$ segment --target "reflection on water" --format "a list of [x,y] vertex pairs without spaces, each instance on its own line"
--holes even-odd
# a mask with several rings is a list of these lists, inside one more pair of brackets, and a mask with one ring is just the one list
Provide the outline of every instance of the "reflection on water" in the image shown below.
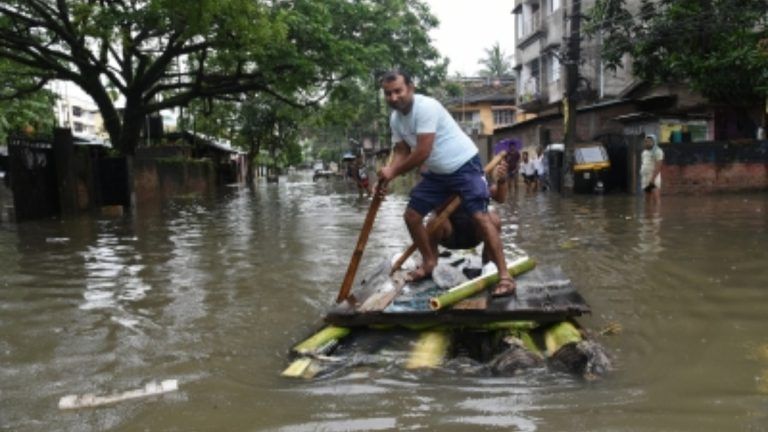
[[[0,225],[0,430],[48,431],[57,430],[225,430],[328,431],[414,429],[467,430],[764,430],[768,422],[766,338],[768,287],[768,198],[765,194],[700,197],[665,197],[658,212],[646,212],[640,199],[623,196],[521,196],[499,207],[504,223],[503,232],[507,253],[527,252],[544,267],[563,270],[592,305],[593,315],[580,321],[594,330],[614,321],[622,325],[623,333],[602,340],[614,356],[618,370],[603,382],[591,383],[539,369],[503,379],[474,373],[471,364],[454,364],[428,372],[403,371],[402,365],[413,339],[412,335],[382,333],[387,343],[359,348],[354,368],[344,368],[317,382],[296,382],[279,378],[290,345],[313,331],[336,295],[369,204],[349,185],[323,181],[314,183],[299,174],[274,185],[259,184],[254,190],[230,188],[217,200],[185,198],[116,219],[87,217]],[[363,274],[383,258],[404,249],[410,242],[401,217],[406,197],[393,194],[380,209],[359,273]],[[139,387],[150,380],[178,378],[181,391],[164,396],[82,411],[57,411],[57,401],[64,394],[93,392],[103,394]]]

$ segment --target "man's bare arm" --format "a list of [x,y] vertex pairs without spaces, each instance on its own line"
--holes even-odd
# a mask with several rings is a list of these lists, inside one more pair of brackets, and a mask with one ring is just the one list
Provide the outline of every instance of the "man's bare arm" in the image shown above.
[[[408,172],[424,163],[431,153],[434,142],[435,134],[418,134],[416,147],[412,150],[403,142],[399,142],[395,145],[394,152],[394,156],[392,162],[381,170],[379,177],[385,181],[389,181],[398,176]],[[403,148],[407,150],[407,155],[403,158],[404,154]]]
[[398,176],[408,172],[424,163],[432,152],[435,136],[434,132],[429,134],[417,134],[417,146],[411,151],[409,156],[399,164],[395,166],[395,176]]
[[489,187],[490,196],[495,201],[501,203],[506,202],[508,191],[507,183],[508,179],[508,169],[506,160],[502,160],[493,172],[492,179],[492,183]]

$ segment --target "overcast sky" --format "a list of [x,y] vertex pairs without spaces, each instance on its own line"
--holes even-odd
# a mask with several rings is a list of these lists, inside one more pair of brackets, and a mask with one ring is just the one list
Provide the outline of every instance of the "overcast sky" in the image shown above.
[[514,51],[513,27],[514,17],[511,13],[514,6],[514,0],[424,0],[430,7],[433,13],[440,21],[440,26],[431,32],[433,43],[443,55],[450,58],[449,75],[454,75],[457,71],[463,75],[475,75],[481,68],[477,61],[484,57],[485,50],[491,47],[495,42],[499,42],[502,49],[506,55],[512,55]]

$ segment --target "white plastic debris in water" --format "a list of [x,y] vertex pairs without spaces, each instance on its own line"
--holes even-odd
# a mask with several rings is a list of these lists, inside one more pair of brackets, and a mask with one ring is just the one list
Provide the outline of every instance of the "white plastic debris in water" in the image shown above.
[[68,395],[61,398],[58,405],[59,409],[75,409],[99,406],[118,402],[126,400],[156,395],[178,390],[178,381],[174,379],[170,379],[158,383],[154,381],[147,384],[141,389],[131,390],[116,394],[104,396],[98,396],[91,393],[80,395]]
[[489,262],[482,266],[482,276],[485,276],[489,274],[493,274],[498,272],[498,268],[494,262],[490,261]]
[[49,237],[45,239],[47,243],[68,243],[71,239],[67,237]]

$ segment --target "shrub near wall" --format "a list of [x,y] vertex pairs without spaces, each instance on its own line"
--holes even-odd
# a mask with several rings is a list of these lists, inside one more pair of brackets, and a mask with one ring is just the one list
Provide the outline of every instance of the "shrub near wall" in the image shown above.
[[666,155],[662,170],[663,186],[662,190],[666,194],[750,191],[768,191],[768,141],[743,140],[739,141],[661,144],[661,147]]

